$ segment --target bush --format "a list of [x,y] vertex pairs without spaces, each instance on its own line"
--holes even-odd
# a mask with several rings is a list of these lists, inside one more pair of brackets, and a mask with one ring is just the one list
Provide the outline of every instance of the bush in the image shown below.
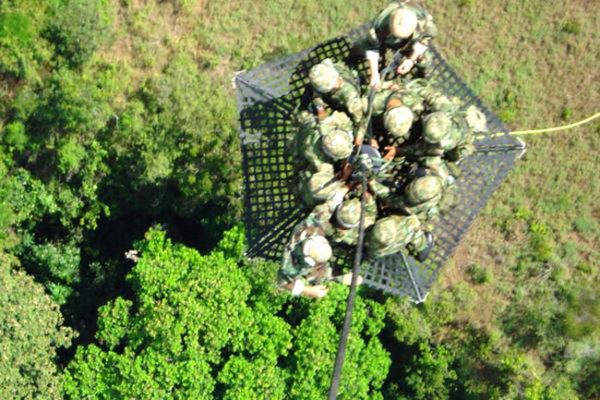
[[[147,80],[140,91],[120,116],[118,127],[112,132],[111,145],[112,155],[122,167],[123,176],[118,178],[134,192],[145,190],[152,191],[152,207],[157,212],[156,204],[162,204],[170,213],[189,218],[201,212],[206,216],[207,204],[219,205],[219,213],[212,212],[209,217],[213,220],[220,214],[226,219],[239,215],[240,206],[237,194],[241,183],[239,146],[236,129],[234,103],[228,93],[208,76],[199,72],[198,67],[192,59],[185,54],[174,58],[162,75]],[[125,202],[122,206],[127,207],[130,197],[126,196]]]
[[40,35],[46,27],[48,16],[48,3],[32,0],[24,0],[17,2],[0,2],[0,78],[7,77],[22,80],[39,78],[39,71],[45,62],[51,58],[51,52],[48,44]]
[[73,286],[79,282],[80,254],[79,248],[73,244],[49,243],[29,245],[25,240],[19,252],[24,265],[37,279],[45,284],[54,301],[61,305],[65,304],[70,296],[73,292]]
[[491,282],[493,276],[491,271],[488,270],[484,267],[475,264],[468,267],[467,271],[469,274],[473,283],[478,284],[483,284]]
[[0,346],[2,353],[0,360],[0,387],[2,387],[3,398],[17,399],[61,399],[60,390],[61,380],[55,364],[57,348],[69,346],[74,333],[69,329],[61,327],[62,317],[57,307],[34,280],[22,272],[13,271],[5,253],[0,255],[0,325]]
[[109,42],[112,36],[114,13],[111,0],[64,0],[54,9],[53,21],[50,31],[51,40],[56,43],[57,51],[71,65],[78,66],[89,60],[95,52]]
[[578,21],[572,20],[566,20],[562,25],[562,31],[568,34],[575,35],[577,35],[581,33],[581,26]]
[[106,163],[108,153],[103,142],[101,133],[114,115],[112,101],[125,82],[117,77],[117,69],[109,65],[90,65],[78,73],[66,68],[60,68],[53,73],[42,93],[41,101],[26,123],[29,139],[27,145],[28,158],[23,162],[24,166],[43,182],[59,204],[60,222],[65,228],[95,227],[99,217],[108,213],[108,208],[99,199],[99,185],[110,171]]
[[573,109],[569,107],[564,107],[562,113],[561,112],[561,117],[564,121],[568,121],[572,119],[573,115]]
[[428,343],[421,343],[419,347],[420,351],[418,355],[414,356],[411,364],[407,369],[407,383],[415,395],[410,398],[419,399],[448,398],[453,386],[453,383],[457,378],[456,372],[450,368],[454,359],[450,351],[442,346],[432,348]]
[[16,121],[7,125],[5,129],[3,137],[4,141],[9,147],[14,149],[19,152],[23,150],[27,144],[28,138],[25,131],[25,127],[22,122]]

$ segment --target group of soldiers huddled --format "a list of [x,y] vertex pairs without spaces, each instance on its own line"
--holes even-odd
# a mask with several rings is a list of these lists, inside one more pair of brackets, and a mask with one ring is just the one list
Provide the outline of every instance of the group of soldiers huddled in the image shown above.
[[[422,263],[428,258],[435,241],[431,231],[438,216],[452,207],[454,202],[454,183],[460,172],[458,163],[474,151],[473,136],[487,130],[485,115],[474,106],[464,110],[459,99],[448,97],[433,87],[427,72],[431,61],[427,50],[437,31],[432,17],[418,1],[394,1],[378,15],[366,36],[354,43],[350,56],[344,63],[326,59],[311,68],[308,75],[310,83],[293,122],[297,130],[289,145],[294,161],[297,195],[310,212],[307,218],[295,227],[285,249],[279,285],[295,294],[318,298],[327,294],[327,282],[335,281],[348,285],[352,279],[351,273],[334,277],[329,263],[333,256],[332,246],[352,248],[358,244],[362,208],[364,207],[365,250],[367,257],[371,260],[406,251]],[[370,81],[361,86],[357,70],[366,58],[370,71]],[[381,58],[387,66],[382,75],[379,68]]]

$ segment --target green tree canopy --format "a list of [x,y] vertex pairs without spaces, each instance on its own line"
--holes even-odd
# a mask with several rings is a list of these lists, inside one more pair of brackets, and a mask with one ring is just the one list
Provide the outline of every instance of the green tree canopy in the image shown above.
[[[295,399],[322,399],[327,392],[344,313],[345,287],[336,285],[328,297],[318,302],[301,299],[293,299],[277,291],[273,285],[277,265],[256,261],[242,267],[238,263],[241,253],[241,231],[230,232],[216,250],[207,255],[201,255],[195,250],[170,243],[163,231],[153,229],[138,246],[141,257],[128,277],[135,294],[133,300],[118,298],[99,309],[97,344],[79,348],[66,373],[65,394],[70,398],[105,398],[124,397],[149,398],[240,399],[244,398]],[[340,398],[349,399],[377,399],[390,364],[389,357],[377,337],[383,326],[383,307],[376,303],[358,299]]]
[[3,399],[60,399],[61,379],[55,363],[57,348],[69,346],[74,332],[67,328],[61,327],[62,317],[56,304],[44,293],[44,289],[29,276],[13,269],[9,256],[0,253],[0,313],[0,384]]

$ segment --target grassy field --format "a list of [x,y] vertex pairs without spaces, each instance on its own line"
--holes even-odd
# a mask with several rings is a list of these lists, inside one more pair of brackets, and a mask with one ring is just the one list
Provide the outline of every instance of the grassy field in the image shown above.
[[[600,124],[596,123],[568,132],[526,138],[529,150],[478,220],[458,251],[454,264],[445,270],[439,287],[448,286],[466,280],[466,271],[473,265],[478,265],[490,271],[494,278],[492,283],[477,288],[483,306],[498,311],[507,300],[514,300],[515,289],[538,279],[546,279],[556,270],[578,280],[592,280],[597,278],[600,207],[596,199],[600,193],[599,180],[594,172],[599,164]],[[458,8],[435,3],[432,7],[444,34],[439,42],[453,64],[472,86],[514,130],[562,125],[582,119],[600,110],[600,71],[597,67],[600,19],[593,11],[591,2],[544,2],[540,1],[510,2],[506,5],[464,1]],[[544,267],[532,273],[527,282],[519,282],[515,273],[520,259],[532,256],[543,261]],[[490,319],[492,312],[480,314]]]

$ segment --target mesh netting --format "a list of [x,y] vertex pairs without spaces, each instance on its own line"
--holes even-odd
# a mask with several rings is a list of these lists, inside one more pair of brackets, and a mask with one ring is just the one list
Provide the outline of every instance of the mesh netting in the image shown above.
[[[301,52],[238,74],[235,79],[240,120],[245,184],[245,222],[248,245],[248,256],[280,261],[284,247],[290,236],[292,228],[307,216],[308,212],[296,199],[292,189],[295,173],[286,146],[294,132],[290,117],[299,104],[308,81],[308,72],[312,66],[327,58],[342,62],[348,59],[351,45],[367,28],[362,27],[346,35]],[[461,239],[478,213],[501,183],[526,148],[521,141],[508,135],[506,126],[476,96],[445,61],[437,49],[431,48],[432,65],[429,74],[434,85],[446,94],[461,98],[465,108],[474,104],[486,115],[490,132],[501,132],[505,134],[481,138],[476,141],[477,152],[463,161],[460,166],[462,173],[457,181],[458,193],[457,206],[441,217],[435,226],[436,245],[427,261],[422,263],[407,255],[405,264],[402,254],[393,255],[361,266],[366,285],[392,294],[409,296],[417,302],[423,301],[442,267],[453,254]],[[349,266],[354,253],[351,247],[337,247],[335,251],[337,267]],[[363,63],[358,68],[362,81],[366,82],[367,64]]]

